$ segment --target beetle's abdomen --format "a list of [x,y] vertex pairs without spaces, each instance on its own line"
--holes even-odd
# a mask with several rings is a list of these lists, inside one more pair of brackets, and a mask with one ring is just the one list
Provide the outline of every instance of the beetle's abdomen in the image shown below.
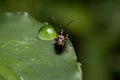
[[63,51],[64,46],[65,42],[65,37],[61,35],[58,35],[56,39],[55,40],[55,50],[57,51],[61,51],[59,52]]

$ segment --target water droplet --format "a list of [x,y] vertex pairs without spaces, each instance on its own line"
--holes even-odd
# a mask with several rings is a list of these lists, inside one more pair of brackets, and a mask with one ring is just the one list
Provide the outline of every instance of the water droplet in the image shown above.
[[5,14],[5,15],[10,16],[14,15],[12,14],[14,13],[8,12],[6,13]]
[[25,16],[29,16],[30,15],[26,12],[17,12],[17,14]]
[[20,77],[20,80],[24,80],[24,78],[22,77]]
[[27,45],[26,48],[29,48]]
[[22,13],[25,15],[23,16],[27,16],[30,15],[26,12]]
[[16,51],[19,51],[19,48],[16,48]]
[[35,59],[33,58],[30,60],[35,61]]
[[56,36],[56,32],[52,25],[47,24],[49,23],[43,23],[46,25],[43,25],[43,26],[40,30],[38,34],[38,38],[42,40],[54,40]]

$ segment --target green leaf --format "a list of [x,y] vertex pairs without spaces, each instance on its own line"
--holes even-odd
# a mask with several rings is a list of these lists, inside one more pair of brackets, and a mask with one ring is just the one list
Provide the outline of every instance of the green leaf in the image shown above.
[[[53,40],[44,40],[38,39],[39,32],[42,27],[45,27],[42,25],[46,23],[41,23],[35,20],[26,13],[27,12],[23,13],[19,12],[17,13],[8,13],[0,15],[0,80],[81,80],[82,76],[80,65],[81,64],[77,63],[75,52],[73,47],[67,40],[66,42],[66,46],[64,50],[60,55],[56,54],[54,47],[54,45],[52,45]],[[48,35],[47,35],[48,37],[50,36]],[[44,35],[43,33],[42,36]]]

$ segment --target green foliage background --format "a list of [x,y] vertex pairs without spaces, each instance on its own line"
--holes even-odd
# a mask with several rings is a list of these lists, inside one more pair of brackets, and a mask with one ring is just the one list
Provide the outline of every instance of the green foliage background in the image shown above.
[[70,27],[66,30],[69,34],[76,51],[78,59],[82,64],[83,74],[83,76],[84,80],[119,80],[120,78],[120,4],[119,6],[120,1],[118,0],[69,0],[21,0],[0,0],[0,13],[8,12],[12,12],[25,11],[38,20],[42,22],[48,21],[51,16],[54,16],[60,24],[64,25],[72,19],[76,20],[70,25]]

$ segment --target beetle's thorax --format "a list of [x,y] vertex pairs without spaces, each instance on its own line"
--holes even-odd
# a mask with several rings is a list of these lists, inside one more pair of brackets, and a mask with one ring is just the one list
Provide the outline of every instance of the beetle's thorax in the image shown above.
[[63,29],[61,29],[59,33],[59,35],[64,35],[65,34],[65,30]]

